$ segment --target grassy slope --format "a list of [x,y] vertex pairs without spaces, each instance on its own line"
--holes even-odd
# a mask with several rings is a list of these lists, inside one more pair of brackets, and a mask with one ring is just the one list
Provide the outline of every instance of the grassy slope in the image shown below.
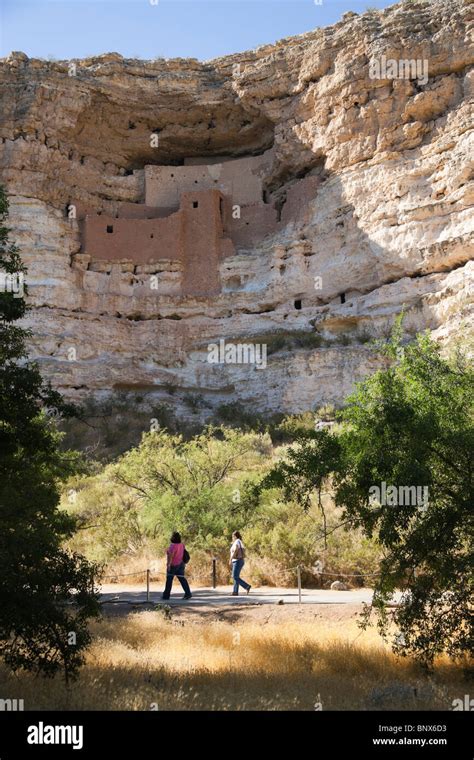
[[61,679],[42,681],[26,674],[15,677],[1,672],[4,693],[25,700],[25,709],[151,710],[154,704],[160,710],[218,709],[311,710],[321,701],[323,710],[398,709],[451,709],[452,700],[465,693],[461,667],[440,659],[430,677],[409,661],[396,658],[373,629],[362,633],[356,624],[359,610],[356,606],[317,605],[297,609],[292,607],[254,607],[240,611],[172,612],[171,621],[161,612],[142,612],[123,617],[108,617],[94,625],[94,640],[79,681],[67,690]]

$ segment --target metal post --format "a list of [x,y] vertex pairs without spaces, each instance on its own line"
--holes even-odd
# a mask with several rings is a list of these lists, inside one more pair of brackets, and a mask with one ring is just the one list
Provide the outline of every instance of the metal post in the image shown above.
[[212,579],[213,587],[215,590],[217,583],[217,579],[216,562],[217,562],[216,558],[213,558],[212,563]]
[[150,596],[150,569],[147,569],[146,574],[146,601],[149,602]]
[[297,567],[297,573],[298,591],[299,603],[300,605],[302,600],[301,597],[301,569],[299,564]]

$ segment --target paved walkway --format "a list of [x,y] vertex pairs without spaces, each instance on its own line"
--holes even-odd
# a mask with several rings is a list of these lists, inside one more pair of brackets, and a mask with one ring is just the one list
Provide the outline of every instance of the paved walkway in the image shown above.
[[[164,603],[173,606],[179,605],[194,606],[198,605],[213,606],[252,604],[277,604],[281,601],[285,604],[298,604],[298,589],[280,589],[268,587],[252,590],[248,596],[245,592],[236,597],[231,595],[231,587],[205,588],[200,588],[193,590],[193,597],[189,600],[182,600],[183,591],[175,584],[169,601],[161,602],[161,588],[156,591],[156,584],[152,584],[150,595],[150,604]],[[347,591],[317,590],[302,590],[302,603],[309,604],[358,604],[371,602],[373,591],[369,589],[359,589]],[[146,591],[143,586],[112,584],[104,584],[101,588],[101,601],[116,604],[124,603],[139,604],[146,604]]]

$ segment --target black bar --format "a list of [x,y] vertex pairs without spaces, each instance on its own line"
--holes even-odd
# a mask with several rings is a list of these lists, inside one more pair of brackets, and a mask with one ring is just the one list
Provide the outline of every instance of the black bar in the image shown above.
[[[155,747],[158,756],[163,757],[165,751],[176,749],[176,738],[187,728],[182,752],[190,754],[196,749],[213,746],[212,755],[224,754],[232,737],[245,735],[253,754],[261,746],[267,758],[271,750],[279,751],[283,742],[304,743],[305,753],[316,759],[329,751],[346,750],[350,758],[358,751],[362,757],[447,758],[458,760],[473,760],[471,743],[473,716],[471,712],[418,712],[410,711],[388,712],[337,712],[325,711],[303,712],[203,712],[191,711],[173,712],[157,710],[138,712],[0,712],[0,760],[21,760],[25,757],[87,758],[125,756],[135,757],[138,749],[145,746],[147,754]],[[64,731],[64,737],[76,742],[77,750],[71,745],[44,743],[45,739],[61,737],[55,727],[69,727],[69,734]],[[32,739],[43,739],[43,744],[28,743],[28,736]],[[79,748],[81,726],[83,747]]]

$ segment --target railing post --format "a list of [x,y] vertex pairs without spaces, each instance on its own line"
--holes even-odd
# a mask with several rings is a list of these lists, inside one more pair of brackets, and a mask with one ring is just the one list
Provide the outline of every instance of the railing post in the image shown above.
[[298,593],[299,603],[300,605],[302,600],[301,597],[301,569],[299,564],[297,567],[297,575],[298,589]]
[[216,565],[217,561],[216,558],[213,558],[212,563],[212,579],[213,589],[215,589],[217,584],[217,576]]
[[146,601],[149,602],[150,594],[150,569],[147,569],[146,574]]

